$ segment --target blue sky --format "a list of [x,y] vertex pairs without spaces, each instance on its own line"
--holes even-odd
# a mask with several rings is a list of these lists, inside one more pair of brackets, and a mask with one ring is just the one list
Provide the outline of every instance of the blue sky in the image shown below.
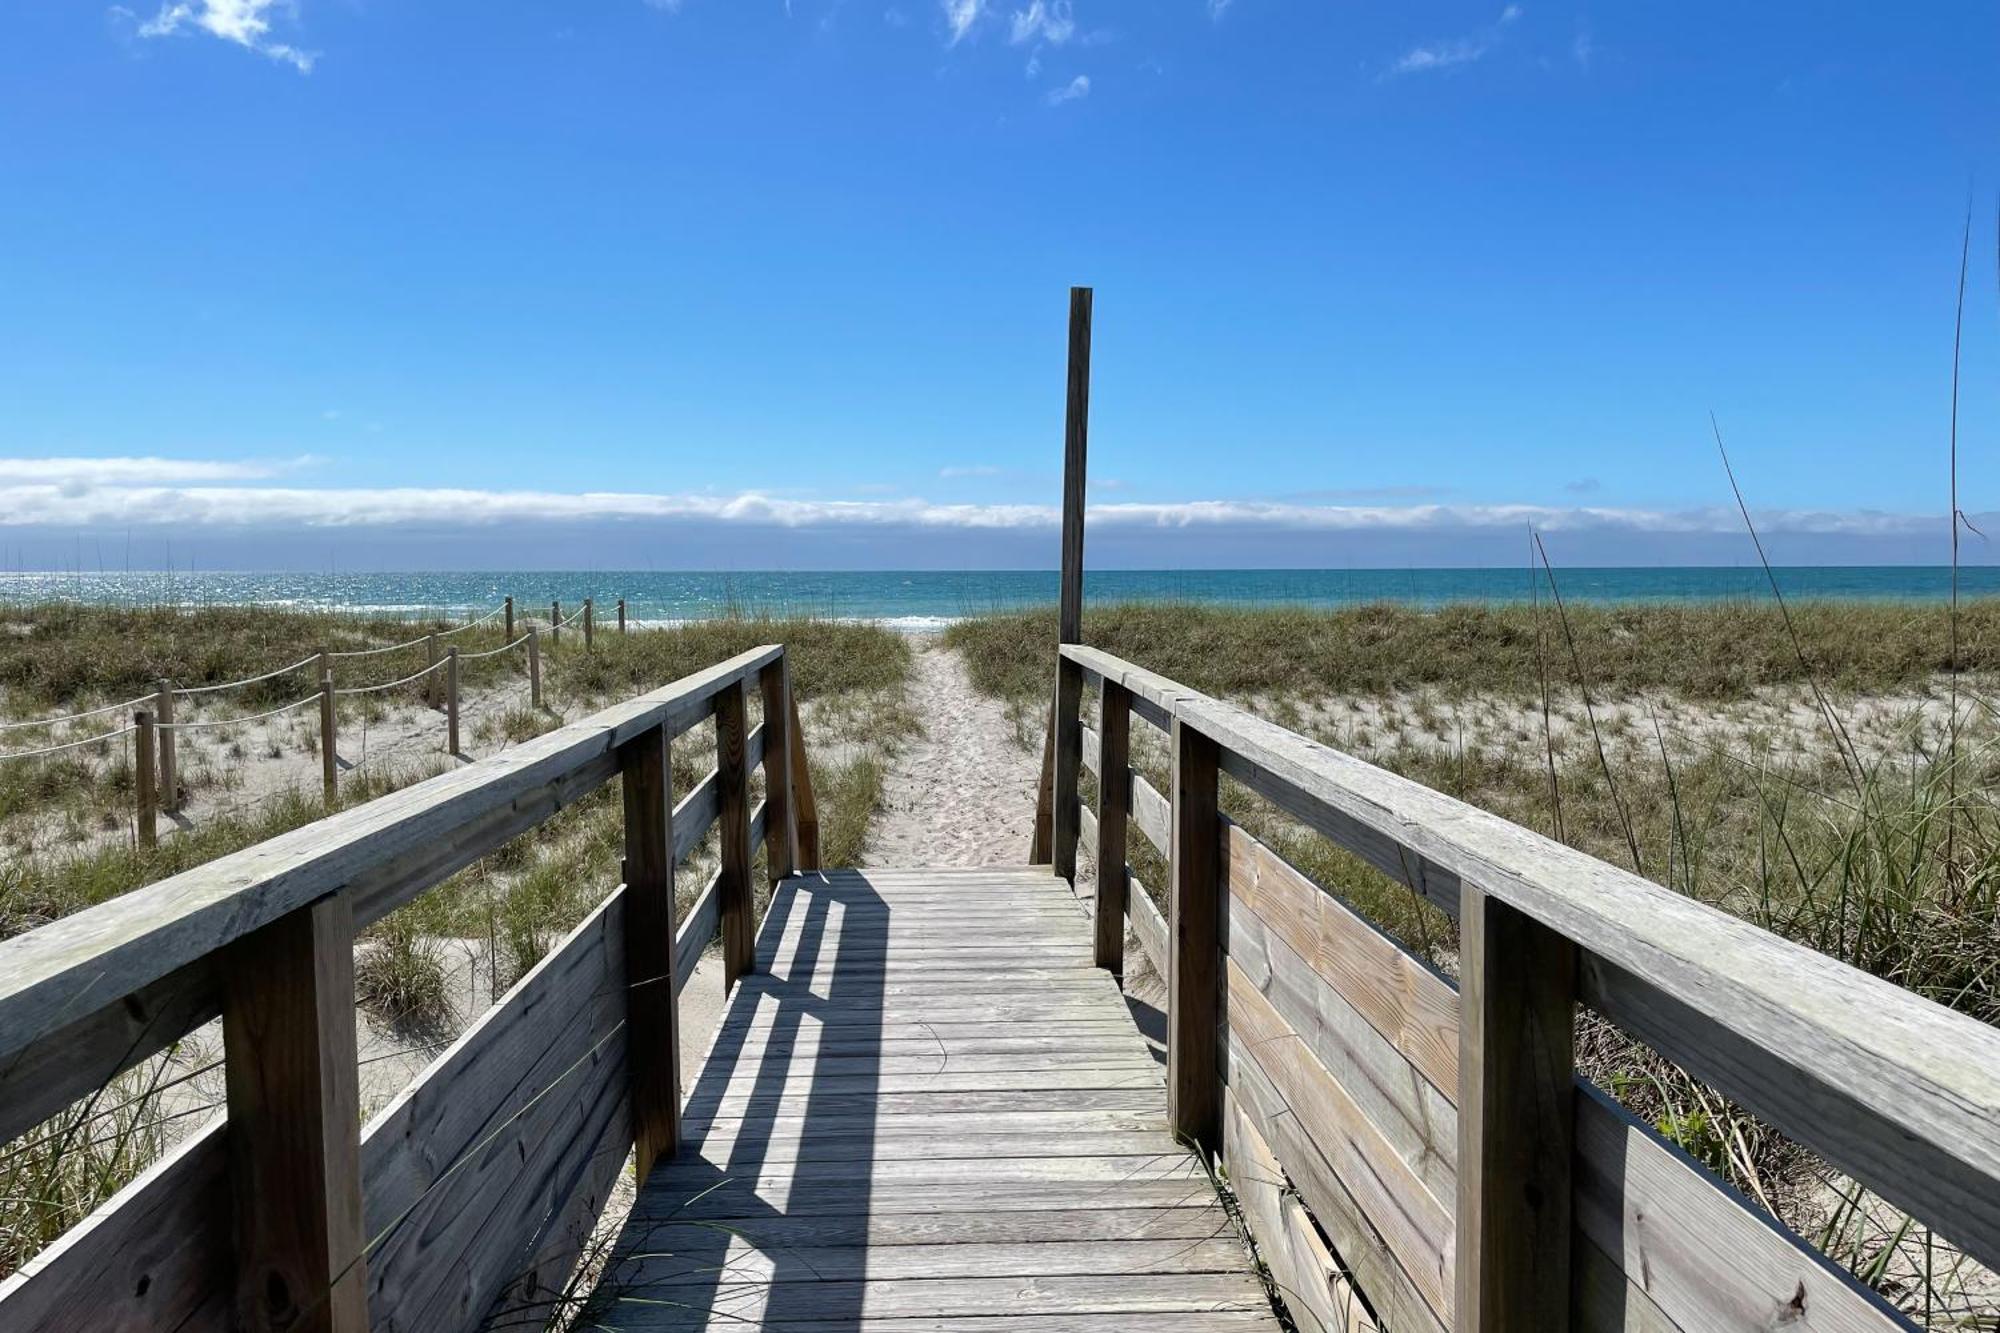
[[31,566],[69,562],[79,538],[137,533],[142,558],[227,565],[970,566],[1053,562],[1067,285],[1096,286],[1092,563],[1131,565],[1517,563],[1531,521],[1571,563],[1748,559],[1706,423],[1713,408],[1780,558],[1866,561],[1942,558],[1953,297],[1967,199],[1974,215],[1961,432],[1963,507],[2000,510],[2000,286],[1995,276],[2000,10],[1988,4],[1677,5],[1283,3],[1279,0],[575,0],[511,3],[219,0],[15,0],[0,47],[0,559]]

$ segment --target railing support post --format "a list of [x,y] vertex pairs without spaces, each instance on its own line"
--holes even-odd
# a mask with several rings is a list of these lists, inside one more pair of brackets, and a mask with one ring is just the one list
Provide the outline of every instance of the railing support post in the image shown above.
[[504,598],[504,642],[513,642],[515,635],[514,598],[510,595]]
[[585,597],[583,607],[583,617],[582,622],[586,652],[590,651],[594,645],[594,598]]
[[133,714],[135,732],[135,808],[137,841],[143,849],[157,846],[156,738],[154,716],[150,710],[140,709]]
[[748,681],[738,681],[716,694],[717,763],[720,805],[718,824],[721,859],[718,902],[723,951],[725,993],[732,989],[739,977],[754,971],[754,918],[751,881],[752,854],[749,773],[746,761]]
[[455,644],[447,650],[446,666],[447,754],[455,757],[461,754],[460,727],[460,661],[459,648]]
[[764,735],[763,762],[765,777],[766,827],[765,849],[769,882],[774,886],[795,872],[796,859],[792,793],[793,789],[789,672],[789,655],[783,655],[760,672]]
[[1575,947],[1569,940],[1467,883],[1461,891],[1460,1024],[1457,1230],[1454,1328],[1460,1333],[1487,1333],[1530,1328],[1562,1333],[1569,1327],[1571,1254]]
[[625,826],[624,923],[631,1117],[638,1179],[643,1182],[656,1161],[673,1158],[680,1144],[680,1082],[677,982],[674,972],[675,918],[670,747],[669,731],[663,726],[636,737],[620,752]]
[[1082,668],[1065,657],[1058,657],[1055,701],[1052,864],[1055,874],[1069,881],[1074,888],[1080,825],[1081,714],[1083,679]]
[[627,631],[627,618],[626,599],[620,597],[617,603],[617,630],[620,635],[624,635]]
[[1116,682],[1102,679],[1099,694],[1098,818],[1094,950],[1096,964],[1122,978],[1124,949],[1127,884],[1126,845],[1131,796],[1131,774],[1129,763],[1130,692]]
[[156,717],[159,725],[158,770],[160,808],[169,813],[176,813],[180,808],[177,768],[176,734],[173,728],[174,716],[174,694],[169,680],[161,679],[156,682]]
[[427,669],[434,669],[424,678],[424,694],[426,705],[433,708],[437,707],[439,696],[437,675],[434,670],[440,660],[438,636],[434,631],[426,635]]
[[320,747],[321,752],[324,807],[331,813],[338,805],[337,723],[335,684],[330,674],[322,678],[319,685]]
[[225,956],[223,1022],[236,1266],[235,1328],[326,1333],[366,1333],[368,1322],[359,1153],[359,1101],[353,972],[353,925],[349,900],[336,893],[290,913],[230,945]]
[[1170,1130],[1209,1155],[1221,1149],[1221,1095],[1218,1053],[1222,990],[1221,915],[1224,904],[1219,890],[1223,863],[1218,802],[1219,751],[1216,742],[1175,717],[1172,724],[1172,787],[1170,945],[1168,1024],[1168,1093]]
[[821,870],[818,818],[810,770],[800,724],[796,693],[788,672],[786,686],[793,803],[793,819],[796,837],[796,872],[812,873]]
[[551,623],[551,645],[552,651],[559,646],[559,637],[561,624],[560,601],[552,601],[550,613]]

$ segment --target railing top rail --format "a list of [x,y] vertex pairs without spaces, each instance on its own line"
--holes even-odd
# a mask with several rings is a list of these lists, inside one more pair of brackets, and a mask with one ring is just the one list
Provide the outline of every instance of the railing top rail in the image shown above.
[[[1094,649],[1063,645],[1059,652],[1089,673],[1118,682],[1219,744],[1224,770],[1295,817],[1454,912],[1460,883],[1472,883],[1573,941],[1588,955],[1583,965],[1586,998],[1651,1042],[1893,1198],[1906,1184],[1882,1177],[1909,1162],[1896,1146],[1868,1142],[1883,1125],[1934,1151],[1925,1174],[1962,1167],[1963,1179],[1922,1182],[1935,1222],[1954,1239],[1990,1253],[2000,1231],[2000,1201],[1977,1199],[2000,1175],[2000,1030],[1498,816]],[[1773,1065],[1792,1077],[1772,1078]]]
[[449,841],[539,790],[609,755],[626,741],[659,725],[677,733],[705,716],[716,694],[781,658],[781,644],[754,649],[504,752],[207,863],[0,943],[0,1065],[48,1032],[152,983],[330,891],[345,889],[441,841]]

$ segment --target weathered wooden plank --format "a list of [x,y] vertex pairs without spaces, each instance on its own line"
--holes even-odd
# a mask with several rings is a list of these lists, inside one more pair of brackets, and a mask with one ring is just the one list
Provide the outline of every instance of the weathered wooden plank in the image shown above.
[[789,662],[782,656],[758,674],[764,719],[758,729],[770,738],[768,745],[759,745],[766,776],[764,804],[768,812],[769,828],[764,842],[768,880],[774,885],[793,874],[797,863],[794,822],[792,813],[794,780],[792,770],[793,747],[789,733],[791,722]]
[[1212,739],[1176,721],[1173,731],[1174,816],[1171,863],[1169,1004],[1167,1013],[1169,1116],[1172,1127],[1207,1154],[1220,1149],[1220,1083],[1217,1050],[1223,991],[1221,937],[1223,893],[1217,802],[1217,750]]
[[684,989],[709,942],[714,939],[719,927],[719,890],[720,874],[719,869],[710,879],[689,910],[676,933],[674,949],[676,994]]
[[1127,867],[1128,890],[1127,899],[1130,923],[1135,937],[1157,974],[1162,977],[1167,976],[1169,947],[1167,924],[1149,892]]
[[[785,1195],[783,1211],[786,1216],[869,1215],[914,1215],[944,1213],[984,1214],[1069,1208],[1083,1201],[1086,1206],[1101,1207],[1111,1198],[1102,1181],[995,1180],[982,1183],[977,1191],[968,1191],[962,1181],[879,1182],[863,1193],[850,1181],[806,1181],[798,1183]],[[677,1194],[645,1189],[635,1204],[634,1216],[656,1217],[669,1215],[690,1220],[726,1221],[745,1216],[768,1217],[772,1208],[751,1189],[705,1189]],[[1215,1196],[1206,1180],[1136,1178],[1119,1183],[1114,1194],[1119,1205],[1127,1207],[1176,1207],[1205,1202]]]
[[788,738],[791,749],[791,768],[794,791],[794,820],[797,848],[797,870],[805,872],[820,870],[819,818],[809,763],[800,723],[796,691],[791,686],[788,675],[786,707],[789,717]]
[[[1109,1206],[995,1213],[989,1217],[976,1213],[864,1214],[743,1218],[730,1223],[731,1236],[766,1250],[803,1246],[861,1245],[884,1246],[987,1244],[1024,1244],[1038,1241],[1207,1240],[1230,1237],[1233,1230],[1226,1214],[1213,1201],[1177,1207],[1132,1208]],[[652,1218],[653,1234],[669,1243],[676,1235],[670,1218]],[[713,1236],[713,1231],[704,1220],[688,1224]]]
[[672,1288],[713,1284],[719,1267],[732,1287],[742,1283],[866,1281],[871,1284],[904,1279],[943,1280],[993,1277],[1241,1273],[1247,1257],[1234,1234],[1208,1238],[1074,1240],[904,1245],[893,1244],[794,1246],[776,1252],[733,1237],[719,1251],[676,1255],[668,1251],[611,1270],[607,1279],[629,1293],[672,1299]]
[[300,1333],[367,1333],[369,1317],[362,1211],[352,918],[348,900],[331,894],[230,943],[223,966],[223,1022],[235,1271],[234,1322],[243,1330],[296,1330]]
[[1094,820],[1092,841],[1096,854],[1093,948],[1097,965],[1118,976],[1123,974],[1127,826],[1132,803],[1131,771],[1129,765],[1130,694],[1112,681],[1100,685],[1099,704],[1100,732],[1085,739],[1085,754],[1095,757],[1098,781],[1098,812]]
[[720,879],[718,894],[723,951],[725,991],[733,987],[738,977],[756,969],[754,954],[754,908],[751,879],[752,863],[751,800],[745,746],[748,684],[741,681],[715,695],[715,707],[720,803]]
[[1171,805],[1165,796],[1134,771],[1131,776],[1133,821],[1162,857],[1170,855],[1172,818]]
[[1080,712],[1083,684],[1081,671],[1073,663],[1058,661],[1054,721],[1054,778],[1053,782],[1052,865],[1056,875],[1074,885],[1076,874],[1076,854],[1080,831],[1079,777],[1082,755]]

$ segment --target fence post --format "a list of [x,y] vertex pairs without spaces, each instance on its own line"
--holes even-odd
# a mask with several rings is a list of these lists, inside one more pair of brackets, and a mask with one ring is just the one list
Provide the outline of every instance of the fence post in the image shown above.
[[333,678],[330,673],[321,679],[319,687],[320,739],[324,804],[329,813],[338,806],[337,734],[336,696]]
[[460,688],[459,648],[455,645],[448,649],[446,661],[446,687],[448,738],[448,754],[455,757],[461,754],[460,735]]
[[721,861],[718,900],[723,949],[725,991],[732,989],[738,978],[754,970],[754,927],[751,879],[751,819],[748,768],[746,762],[748,681],[738,681],[716,694],[717,763],[720,805],[718,824]]
[[135,731],[135,773],[137,838],[141,848],[153,848],[157,844],[156,740],[154,716],[150,710],[138,709],[133,716]]
[[1459,1146],[1454,1328],[1464,1333],[1533,1328],[1563,1333],[1570,1325],[1575,947],[1568,939],[1468,883],[1461,888]]
[[1220,917],[1223,905],[1218,890],[1222,862],[1218,802],[1219,751],[1216,742],[1175,717],[1172,723],[1172,791],[1169,1007],[1168,1011],[1168,1089],[1170,1130],[1210,1154],[1220,1148],[1220,1093],[1218,1053],[1221,987]]
[[1131,776],[1129,762],[1130,692],[1116,682],[1102,679],[1099,694],[1098,832],[1094,948],[1096,964],[1122,978],[1127,891],[1126,849],[1131,793]]
[[552,651],[559,646],[559,637],[561,624],[560,601],[552,601],[550,614],[551,622],[551,645]]
[[332,670],[332,659],[330,651],[322,646],[317,652],[317,674],[319,678],[324,679],[330,677]]
[[169,813],[179,812],[180,806],[177,772],[176,734],[173,728],[174,716],[174,696],[170,681],[164,678],[156,681],[156,717],[159,725],[158,746],[158,773],[160,808]]
[[620,751],[624,810],[625,960],[627,982],[629,1089],[637,1178],[643,1181],[656,1161],[674,1156],[680,1143],[680,1106],[677,985],[674,969],[676,931],[669,731],[663,726],[642,733]]
[[1081,709],[1083,678],[1081,666],[1059,655],[1053,726],[1054,763],[1052,797],[1052,862],[1055,875],[1067,879],[1074,888],[1080,827]]
[[799,874],[820,871],[819,824],[810,771],[800,725],[796,694],[788,672],[786,682],[792,779],[793,817],[796,834],[796,870]]
[[438,702],[438,684],[436,672],[431,669],[436,667],[439,661],[438,635],[433,631],[426,636],[427,658],[427,670],[431,670],[424,680],[425,701],[428,706],[435,708]]
[[[1058,645],[1082,642],[1083,567],[1091,333],[1093,293],[1091,288],[1071,287],[1067,370]],[[1058,658],[1058,674],[1039,783],[1030,864],[1053,863],[1056,873],[1074,882],[1074,845],[1079,822],[1075,808],[1079,738],[1077,716],[1080,705],[1081,679],[1072,666]],[[1069,782],[1067,798],[1064,789],[1065,763]]]
[[764,737],[762,761],[765,775],[766,829],[765,845],[768,879],[773,886],[795,873],[796,859],[792,796],[793,784],[790,727],[788,653],[760,671]]
[[531,707],[538,708],[542,706],[542,694],[538,628],[531,625],[527,629],[528,641],[528,660],[531,690]]
[[353,923],[348,898],[335,893],[285,915],[227,947],[222,968],[229,1167],[235,1245],[235,1328],[262,1332],[365,1333],[368,1327],[359,1148],[360,1123],[353,970]]
[[583,629],[586,652],[590,651],[594,644],[594,598],[585,597],[583,607]]
[[626,599],[620,597],[617,603],[617,627],[619,635],[624,635],[627,631],[627,620]]
[[514,598],[510,594],[504,598],[504,630],[503,641],[511,643],[515,638]]

